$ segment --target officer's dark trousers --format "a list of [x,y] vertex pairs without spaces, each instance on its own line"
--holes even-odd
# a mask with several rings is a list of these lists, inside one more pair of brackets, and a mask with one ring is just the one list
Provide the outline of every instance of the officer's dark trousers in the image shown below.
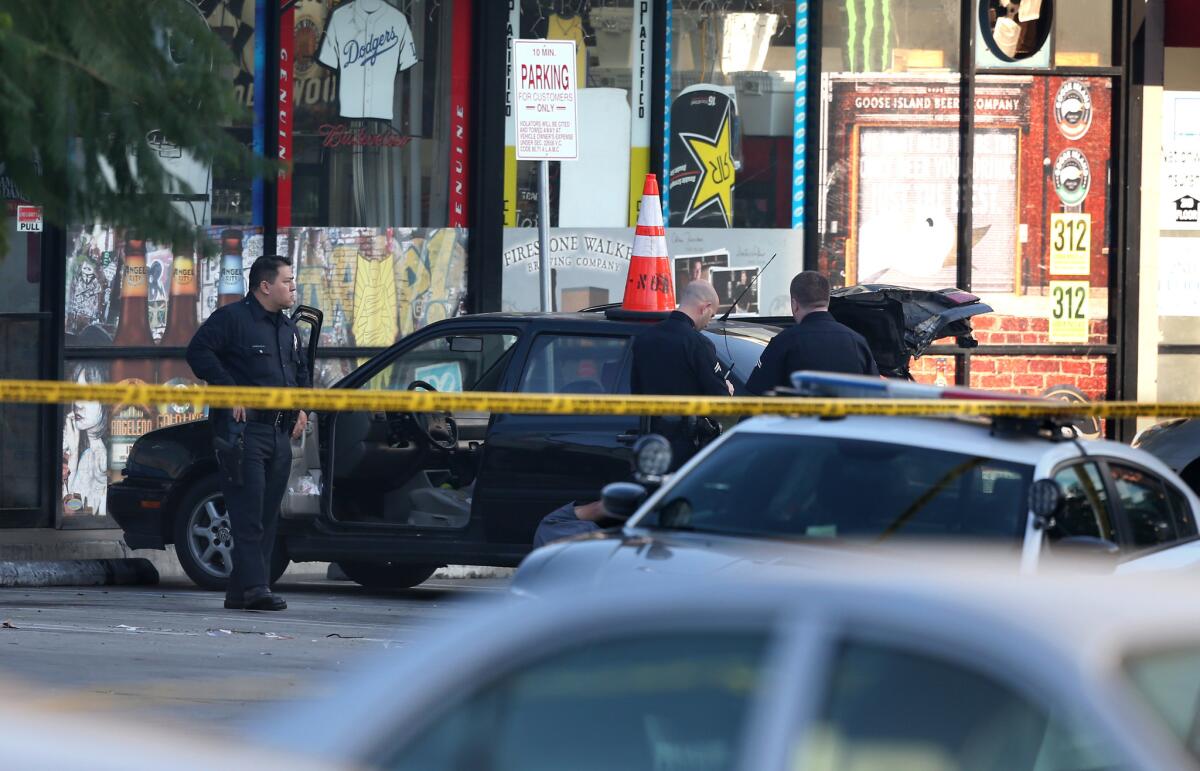
[[674,472],[694,455],[698,452],[698,445],[693,421],[681,416],[657,416],[649,419],[648,430],[653,433],[657,433],[667,439],[672,449],[672,460],[669,468],[669,472]]
[[235,485],[222,473],[221,484],[233,533],[232,570],[226,594],[229,598],[240,599],[246,589],[268,585],[272,552],[275,542],[280,507],[289,477],[291,462],[290,426],[284,429],[261,423],[247,422],[245,426],[242,484]]

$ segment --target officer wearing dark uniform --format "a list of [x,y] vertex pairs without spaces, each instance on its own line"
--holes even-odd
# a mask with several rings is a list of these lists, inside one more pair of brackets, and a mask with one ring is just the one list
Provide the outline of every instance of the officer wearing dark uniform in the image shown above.
[[[291,468],[291,438],[299,438],[308,420],[304,412],[236,408],[232,410],[210,410],[210,424],[220,469],[220,481],[233,534],[232,567],[224,606],[229,609],[284,610],[287,602],[269,590],[271,557],[279,511]],[[310,385],[305,358],[295,324],[283,311],[295,304],[296,288],[290,259],[266,254],[255,261],[250,272],[250,291],[242,301],[217,308],[196,332],[187,349],[187,360],[197,377],[212,385],[275,387],[302,387]]]
[[[718,307],[719,298],[711,283],[704,281],[690,281],[681,294],[679,309],[671,313],[668,318],[636,336],[633,343],[632,390],[633,394],[700,396],[724,396],[732,394],[732,387],[725,378],[711,342],[700,333],[711,320]],[[673,416],[650,419],[648,429],[665,437],[672,443],[674,468],[697,451],[700,431],[696,420]]]
[[828,280],[817,271],[804,271],[794,277],[790,285],[791,305],[796,324],[782,331],[772,339],[761,355],[760,360],[747,381],[746,388],[752,394],[760,395],[773,388],[791,386],[790,377],[794,371],[809,370],[864,375],[879,375],[877,366],[866,340],[860,334],[836,321],[828,311],[830,292]]

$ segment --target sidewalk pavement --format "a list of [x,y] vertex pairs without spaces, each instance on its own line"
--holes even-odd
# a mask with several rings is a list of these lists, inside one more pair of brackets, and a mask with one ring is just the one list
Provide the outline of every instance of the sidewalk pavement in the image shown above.
[[[83,586],[118,584],[157,584],[161,578],[186,578],[171,546],[164,550],[132,550],[123,543],[120,529],[55,530],[30,528],[26,529],[0,530],[0,587],[20,587],[72,585]],[[500,578],[511,576],[513,569],[451,565],[439,570],[434,577],[443,579]],[[284,579],[307,580],[341,577],[325,562],[290,563]]]

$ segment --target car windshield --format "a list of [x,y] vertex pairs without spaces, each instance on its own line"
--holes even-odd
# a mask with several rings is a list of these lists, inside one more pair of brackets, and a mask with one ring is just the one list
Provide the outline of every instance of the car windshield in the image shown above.
[[949,537],[1019,541],[1025,529],[1027,492],[1032,476],[1031,466],[989,458],[897,444],[840,438],[744,432],[730,437],[668,491],[657,506],[634,524],[641,526],[771,538],[804,539],[863,539],[880,541],[895,537]]
[[1192,646],[1134,656],[1127,660],[1125,669],[1135,689],[1151,710],[1183,744],[1189,753],[1200,760],[1200,647]]

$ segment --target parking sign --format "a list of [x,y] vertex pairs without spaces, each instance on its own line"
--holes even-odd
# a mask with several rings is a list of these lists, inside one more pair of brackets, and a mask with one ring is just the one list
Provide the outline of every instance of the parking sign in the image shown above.
[[578,156],[576,81],[576,41],[540,40],[512,40],[516,143],[517,160],[549,161],[554,160],[576,160]]

